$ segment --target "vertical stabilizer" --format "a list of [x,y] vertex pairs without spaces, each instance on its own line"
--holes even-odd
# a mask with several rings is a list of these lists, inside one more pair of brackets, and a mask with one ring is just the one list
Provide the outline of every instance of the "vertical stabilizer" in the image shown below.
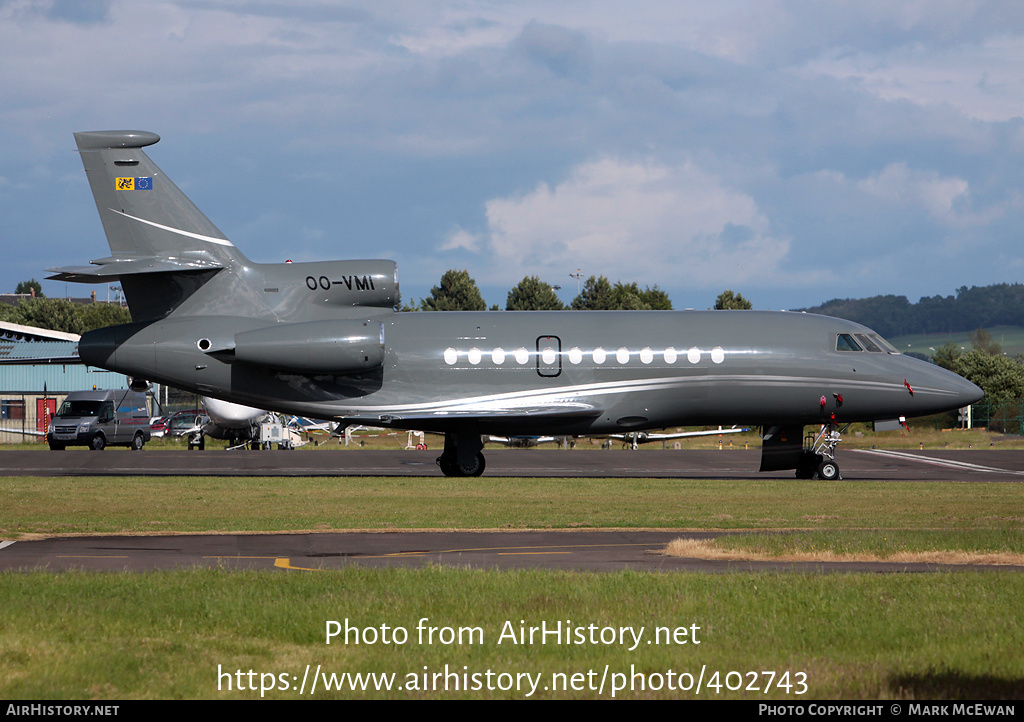
[[91,265],[49,269],[57,274],[50,279],[91,283],[120,282],[134,320],[144,321],[165,317],[187,304],[187,313],[209,313],[213,311],[244,316],[273,316],[261,301],[252,279],[251,263],[182,192],[141,149],[160,141],[157,134],[140,131],[98,131],[75,133],[76,141],[112,255],[91,261]]
[[245,259],[225,236],[181,191],[141,149],[160,141],[159,135],[141,131],[97,131],[75,133],[75,137],[113,257],[126,260],[135,257],[168,257],[181,260],[194,259],[199,265],[212,261],[229,267]]

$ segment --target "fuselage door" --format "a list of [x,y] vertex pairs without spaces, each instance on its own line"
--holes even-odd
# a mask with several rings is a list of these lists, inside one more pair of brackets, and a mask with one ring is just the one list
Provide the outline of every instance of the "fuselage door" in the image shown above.
[[561,371],[561,350],[560,339],[555,336],[542,336],[537,338],[537,371],[540,376],[545,377],[556,377],[560,375]]

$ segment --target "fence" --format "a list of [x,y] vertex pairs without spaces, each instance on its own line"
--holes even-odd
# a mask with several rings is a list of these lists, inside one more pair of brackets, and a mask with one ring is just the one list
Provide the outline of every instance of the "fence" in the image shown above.
[[982,428],[994,432],[1024,436],[1024,399],[1019,399],[1011,402],[995,403],[981,403],[971,406],[971,424],[973,428]]
[[0,443],[19,443],[25,441],[39,441],[46,430],[46,426],[65,394],[52,394],[46,395],[40,394],[3,394],[0,398]]

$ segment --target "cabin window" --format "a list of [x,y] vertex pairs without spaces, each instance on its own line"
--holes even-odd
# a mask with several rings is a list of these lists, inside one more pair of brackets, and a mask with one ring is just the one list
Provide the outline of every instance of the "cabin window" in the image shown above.
[[836,347],[836,351],[863,351],[851,334],[840,334],[837,336]]

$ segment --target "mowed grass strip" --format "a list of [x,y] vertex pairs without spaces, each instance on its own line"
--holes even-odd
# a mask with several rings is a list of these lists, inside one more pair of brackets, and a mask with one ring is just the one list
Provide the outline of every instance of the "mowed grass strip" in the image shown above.
[[696,480],[481,478],[477,479],[422,478],[114,477],[16,477],[0,479],[0,536],[14,539],[26,534],[279,531],[344,529],[657,528],[734,529],[826,528],[1024,529],[1024,485],[1003,483],[825,482],[798,480]]
[[[325,689],[321,677],[318,698],[523,698],[527,689],[489,689],[483,676],[479,690],[462,688],[463,674],[541,675],[535,698],[610,698],[612,674],[643,673],[620,697],[788,699],[1019,699],[1024,692],[1024,621],[1020,615],[1018,574],[841,575],[574,573],[532,571],[490,572],[434,567],[420,570],[352,568],[336,571],[289,573],[200,570],[142,574],[22,573],[3,575],[0,587],[0,696],[8,699],[259,698],[261,682],[267,698],[295,698],[306,671],[394,674],[392,689]],[[541,624],[646,629],[635,650],[628,643],[516,643],[502,632]],[[328,619],[375,631],[375,643],[324,639]],[[426,627],[481,630],[444,644],[438,631],[432,643],[418,640],[416,628],[422,618]],[[655,627],[686,628],[688,643],[648,644]],[[702,692],[678,690],[683,672],[697,676],[704,668]],[[408,632],[404,643],[383,643],[382,625]],[[579,689],[554,689],[557,674],[579,675]],[[765,690],[769,670],[790,686]],[[603,695],[595,689],[607,665],[608,676]],[[669,671],[675,674],[677,688],[668,688]],[[455,673],[443,691],[445,669]],[[806,680],[806,693],[796,695],[800,680]]]
[[872,561],[906,563],[1009,565],[1024,566],[1024,530],[1005,528],[999,529],[925,530],[881,529],[862,531],[832,529],[808,532],[744,534],[730,535],[711,540],[682,538],[669,543],[665,551],[666,555],[705,559],[726,559],[834,562]]

